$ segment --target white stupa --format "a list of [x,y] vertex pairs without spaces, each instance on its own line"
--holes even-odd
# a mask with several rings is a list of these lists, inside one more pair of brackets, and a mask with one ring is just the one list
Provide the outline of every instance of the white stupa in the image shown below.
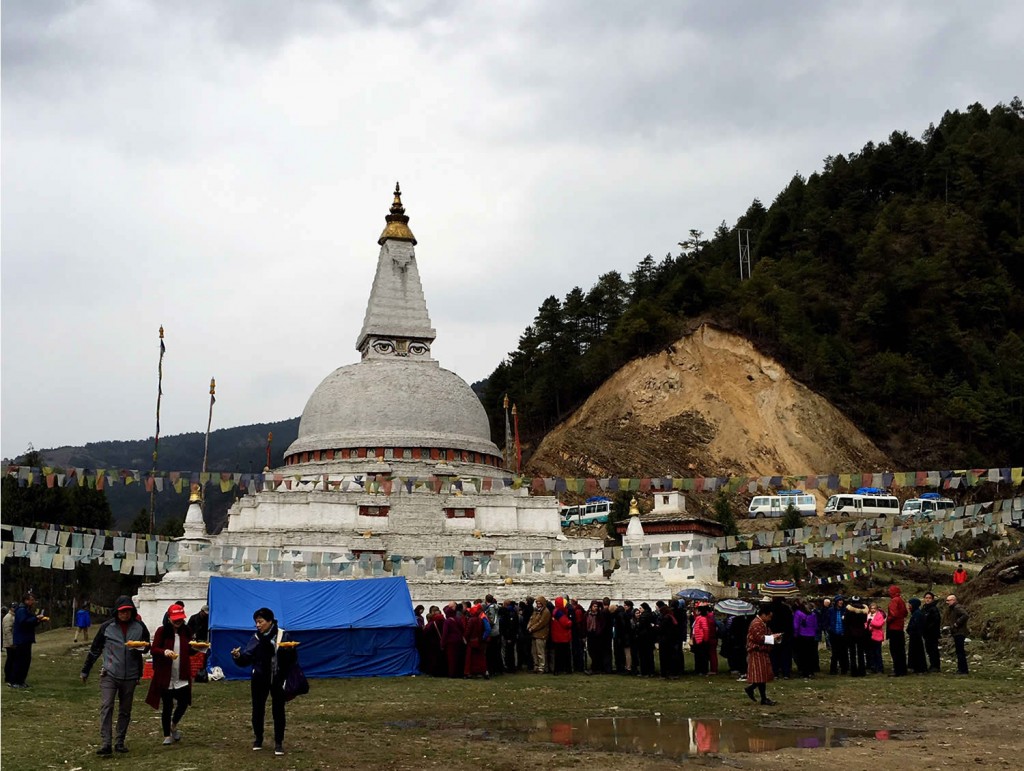
[[492,593],[503,598],[569,592],[581,598],[613,597],[655,600],[671,592],[659,567],[637,552],[628,568],[615,564],[600,538],[569,538],[562,533],[557,498],[515,486],[491,437],[486,412],[469,385],[430,356],[436,334],[428,314],[414,249],[416,243],[397,187],[381,238],[377,269],[356,347],[361,359],[332,371],[307,400],[296,440],[285,452],[285,465],[269,473],[264,488],[242,498],[229,509],[227,525],[217,536],[203,531],[198,490],[194,492],[179,550],[180,564],[157,583],[141,586],[137,601],[144,618],[160,618],[169,603],[183,599],[190,610],[205,604],[210,575],[291,580],[340,579],[399,574],[406,576],[414,601],[428,604]]

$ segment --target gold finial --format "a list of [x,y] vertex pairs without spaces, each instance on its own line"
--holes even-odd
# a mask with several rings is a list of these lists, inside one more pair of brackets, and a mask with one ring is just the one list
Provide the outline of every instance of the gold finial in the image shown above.
[[405,209],[401,200],[401,190],[398,182],[396,182],[393,201],[389,213],[385,218],[387,223],[378,241],[381,245],[387,240],[408,241],[415,245],[416,240],[408,226],[409,217],[405,213]]
[[638,502],[636,498],[632,497],[630,502],[629,516],[639,516]]
[[162,325],[161,325],[159,329],[159,337],[162,341],[164,338],[164,329]]
[[390,209],[391,214],[396,214],[400,215],[406,213],[401,201],[401,193],[399,184],[396,180],[393,203]]
[[511,411],[513,415],[517,415],[517,408],[515,404],[513,404],[512,409]]
[[210,392],[209,390],[210,395],[215,395],[215,393],[216,383],[214,378],[211,378],[210,385]]
[[201,502],[202,500],[201,486],[197,483],[193,483],[191,486],[190,499],[189,497],[190,502]]
[[505,394],[503,402],[504,410],[508,410],[510,401],[508,395],[509,394]]

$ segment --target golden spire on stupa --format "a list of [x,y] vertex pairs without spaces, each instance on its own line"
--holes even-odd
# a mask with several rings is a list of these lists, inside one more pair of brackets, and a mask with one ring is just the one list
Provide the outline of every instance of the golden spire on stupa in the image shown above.
[[385,218],[387,223],[378,241],[381,245],[387,240],[395,240],[406,241],[416,244],[416,240],[408,225],[409,218],[405,213],[405,209],[402,203],[399,182],[396,183],[393,202],[390,208],[390,213]]

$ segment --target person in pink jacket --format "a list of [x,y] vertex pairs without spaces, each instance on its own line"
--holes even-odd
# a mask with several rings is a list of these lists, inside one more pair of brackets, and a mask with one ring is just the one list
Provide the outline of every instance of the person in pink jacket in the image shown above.
[[692,637],[692,650],[694,657],[694,674],[705,675],[709,674],[710,649],[713,644],[710,626],[713,622],[709,619],[708,607],[700,604],[697,608],[697,616],[694,622]]
[[868,671],[875,674],[880,674],[884,671],[882,656],[882,643],[885,638],[886,616],[875,602],[870,604],[866,623],[870,638],[868,649]]

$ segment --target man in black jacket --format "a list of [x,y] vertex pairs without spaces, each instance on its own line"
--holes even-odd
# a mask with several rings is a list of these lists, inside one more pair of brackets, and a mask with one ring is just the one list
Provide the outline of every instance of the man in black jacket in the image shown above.
[[504,671],[512,673],[518,671],[517,660],[517,646],[520,633],[520,619],[518,609],[514,600],[506,600],[502,605],[499,612],[500,618],[500,633],[501,639]]
[[922,632],[926,653],[929,661],[929,671],[940,672],[939,640],[941,629],[941,614],[932,592],[926,592],[924,596],[924,603],[921,609],[924,616],[924,620]]
[[958,675],[969,675],[968,664],[965,649],[966,636],[967,632],[968,612],[959,604],[956,596],[952,594],[946,597],[947,611],[946,617],[948,625],[948,629],[953,639],[957,657]]
[[658,601],[656,605],[658,612],[658,642],[661,674],[663,678],[677,679],[682,671],[676,658],[676,651],[681,648],[681,641],[678,622],[672,609],[664,601]]

